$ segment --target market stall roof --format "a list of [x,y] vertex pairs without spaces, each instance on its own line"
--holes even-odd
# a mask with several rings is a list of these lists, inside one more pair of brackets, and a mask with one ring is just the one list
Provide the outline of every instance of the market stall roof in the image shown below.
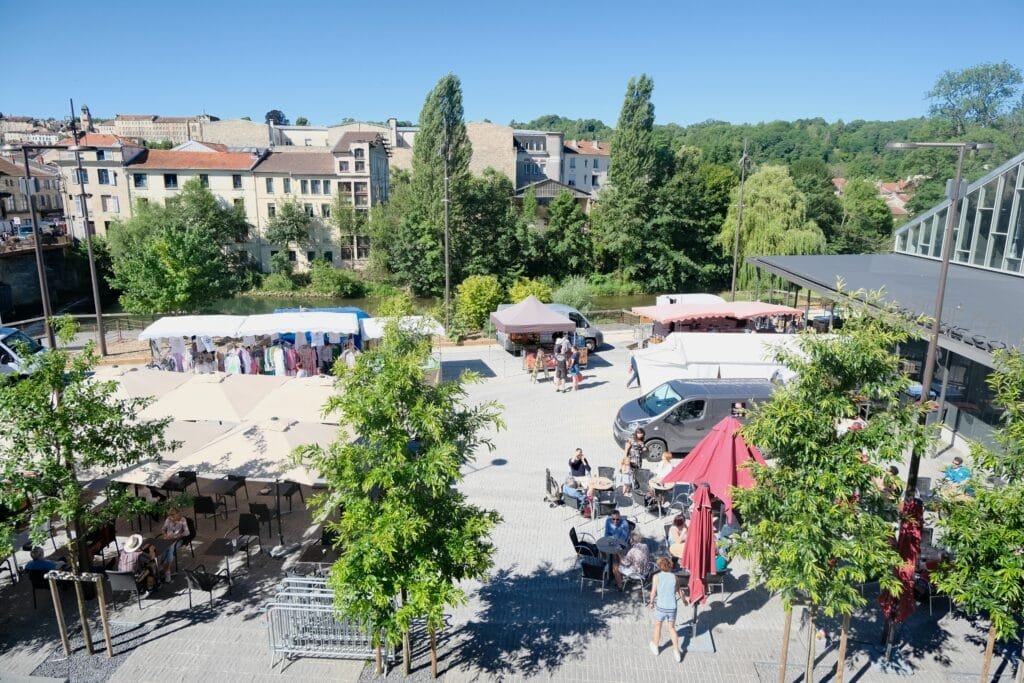
[[664,324],[693,320],[722,318],[751,319],[766,316],[790,315],[803,316],[803,311],[799,309],[762,302],[727,302],[723,303],[699,304],[679,304],[633,307],[632,312],[636,315]]
[[[400,322],[400,327],[404,330],[421,332],[428,335],[441,336],[445,334],[444,327],[430,316],[403,316]],[[384,328],[389,319],[385,318],[371,318],[367,317],[359,320],[363,339],[369,340],[383,338]]]
[[328,399],[337,393],[334,377],[322,375],[317,377],[292,378],[262,396],[260,401],[246,416],[247,421],[258,421],[276,418],[300,422],[337,422],[337,416],[323,417],[323,408]]
[[771,379],[775,377],[785,380],[794,374],[773,358],[776,349],[781,348],[791,352],[799,352],[799,334],[714,334],[695,332],[675,332],[668,335],[662,343],[651,345],[635,353],[639,374],[644,384],[652,387],[673,379],[719,378],[724,379],[758,378]]
[[359,333],[358,317],[352,313],[302,311],[298,312],[264,314],[247,316],[240,323],[235,336],[239,337],[294,332],[329,333],[350,335]]
[[187,315],[185,316],[169,316],[160,318],[143,330],[139,336],[139,340],[161,339],[165,338],[206,335],[212,337],[236,337],[238,327],[246,316],[220,315]]
[[727,302],[724,298],[718,295],[703,293],[688,293],[684,294],[671,294],[657,295],[655,305],[688,304],[714,304]]
[[328,445],[339,436],[339,428],[335,425],[296,422],[284,419],[272,419],[240,424],[231,431],[190,455],[180,459],[163,473],[168,477],[181,470],[193,470],[201,477],[214,478],[230,475],[240,475],[252,480],[272,481],[285,480],[313,486],[320,478],[304,466],[292,464],[291,453],[296,447],[307,444]]
[[531,295],[522,301],[512,306],[490,314],[490,319],[497,329],[507,334],[517,334],[571,332],[576,329],[576,324],[567,317],[554,311],[541,302],[535,296]]
[[187,381],[141,411],[140,416],[145,419],[168,417],[179,420],[210,420],[237,423],[242,421],[253,408],[268,394],[290,379],[286,377],[263,375],[226,375],[222,373],[194,375]]

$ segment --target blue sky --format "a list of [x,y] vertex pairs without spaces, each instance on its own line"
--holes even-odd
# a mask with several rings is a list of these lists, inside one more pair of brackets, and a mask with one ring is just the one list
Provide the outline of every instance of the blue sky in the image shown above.
[[994,0],[978,4],[940,0],[775,1],[707,1],[531,3],[398,1],[387,3],[181,0],[171,3],[109,1],[97,4],[4,2],[1,62],[8,66],[0,83],[0,112],[41,116],[65,115],[69,96],[101,117],[122,113],[194,114],[205,111],[223,118],[249,116],[258,121],[269,109],[280,108],[292,119],[304,115],[317,125],[343,119],[417,119],[424,97],[439,77],[451,70],[462,79],[467,120],[524,121],[546,113],[601,119],[614,126],[628,78],[645,71],[654,78],[657,121],[685,124],[710,119],[744,122],[822,116],[829,120],[888,119],[922,115],[928,110],[924,95],[942,71],[1002,59],[1024,68],[1024,1]]

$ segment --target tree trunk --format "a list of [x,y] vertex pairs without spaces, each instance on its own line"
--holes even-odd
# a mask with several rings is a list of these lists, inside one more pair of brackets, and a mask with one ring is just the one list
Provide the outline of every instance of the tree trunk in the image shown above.
[[437,664],[436,636],[434,627],[430,624],[429,628],[429,632],[431,655],[431,671],[433,679],[438,677]]
[[403,632],[402,640],[403,652],[403,671],[405,676],[409,676],[411,673],[411,660],[412,656],[411,649],[411,641],[409,631],[407,630]]
[[55,579],[50,578],[48,582],[50,587],[51,597],[53,602],[61,640],[65,655],[70,657],[71,651],[70,644],[62,606],[58,591],[58,587]]
[[786,679],[786,672],[792,620],[792,608],[786,610],[781,655],[781,659],[778,679],[778,683],[785,683]]
[[835,679],[836,683],[843,683],[844,677],[846,652],[850,619],[850,614],[846,612],[843,616],[837,667]]
[[807,607],[809,616],[808,623],[808,639],[807,656],[804,681],[809,683],[814,680],[813,674],[815,655],[815,643],[816,639],[815,618],[815,608],[812,606]]
[[995,624],[992,623],[989,630],[980,679],[981,683],[986,683],[989,679],[989,672],[993,656],[994,647],[996,636],[996,631]]
[[1018,658],[1017,668],[1016,683],[1024,683],[1024,644],[1022,644],[1021,654]]
[[380,643],[378,643],[375,649],[375,673],[379,675],[383,674],[382,655],[382,647]]

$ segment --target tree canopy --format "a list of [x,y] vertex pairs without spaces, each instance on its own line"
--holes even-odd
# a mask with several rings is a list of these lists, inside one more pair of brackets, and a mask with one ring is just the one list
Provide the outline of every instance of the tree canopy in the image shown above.
[[962,134],[968,125],[989,126],[1008,110],[1020,93],[1020,87],[1024,81],[1021,69],[1004,61],[997,63],[984,63],[958,70],[943,72],[927,95],[932,102],[930,109],[931,113],[949,120],[953,123],[957,134]]
[[292,244],[302,246],[308,244],[312,238],[310,232],[312,225],[312,220],[301,206],[295,201],[286,201],[281,204],[274,217],[269,220],[266,231],[266,237],[269,242],[280,247],[286,247]]
[[288,125],[289,120],[281,110],[275,109],[268,111],[265,115],[265,122],[280,126],[281,125]]

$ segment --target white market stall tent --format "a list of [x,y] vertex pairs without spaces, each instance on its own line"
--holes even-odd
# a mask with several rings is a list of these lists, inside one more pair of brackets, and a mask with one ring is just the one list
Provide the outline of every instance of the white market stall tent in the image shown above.
[[186,316],[169,316],[160,318],[143,330],[139,336],[139,340],[153,340],[177,337],[187,337],[203,335],[213,337],[235,337],[239,325],[247,316],[221,315],[188,315]]
[[635,353],[640,380],[644,388],[652,388],[671,379],[719,378],[724,379],[757,378],[786,380],[793,374],[771,358],[773,349],[780,345],[789,350],[797,350],[798,335],[736,334],[694,333],[676,332],[667,336],[662,344],[652,345]]
[[203,336],[240,339],[249,336],[304,332],[346,335],[359,334],[358,318],[352,313],[302,311],[253,315],[247,316],[207,315],[171,316],[158,319],[140,333],[139,340],[156,340],[177,337]]
[[[418,332],[432,336],[444,336],[445,330],[441,324],[429,316],[403,316],[398,324],[402,330]],[[375,340],[383,337],[385,325],[389,322],[389,318],[364,318],[359,320],[363,340]]]

